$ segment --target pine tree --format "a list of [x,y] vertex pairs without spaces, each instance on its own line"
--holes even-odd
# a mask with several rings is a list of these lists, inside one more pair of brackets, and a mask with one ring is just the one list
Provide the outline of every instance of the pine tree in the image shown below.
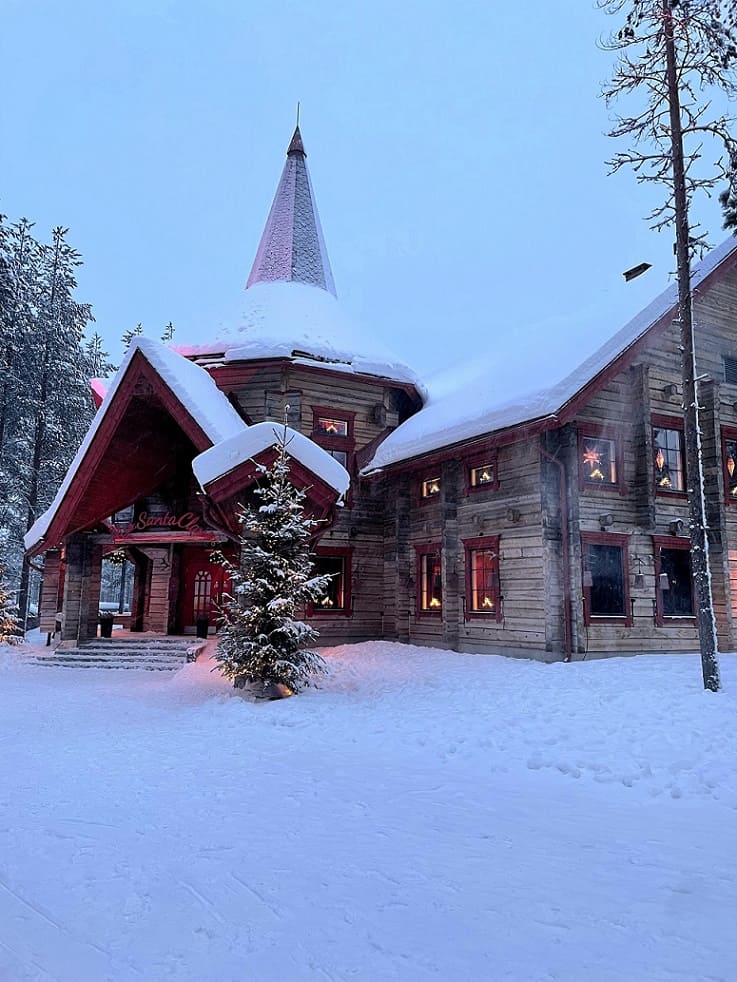
[[168,344],[173,340],[175,332],[175,328],[171,320],[166,325],[162,334],[161,339],[162,342]]
[[16,617],[16,607],[9,589],[4,577],[4,570],[0,566],[0,643],[15,644],[20,642],[21,638],[19,626]]
[[105,378],[115,373],[116,367],[110,360],[109,354],[103,347],[104,343],[102,338],[96,331],[85,345],[85,356],[87,360],[87,370],[90,378]]
[[134,329],[126,331],[122,336],[121,342],[126,350],[129,346],[134,338],[144,334],[142,324],[140,321]]
[[260,687],[261,695],[274,694],[281,685],[296,694],[325,668],[320,656],[307,648],[319,637],[316,630],[296,617],[306,603],[318,600],[326,592],[329,576],[314,576],[310,552],[310,538],[317,522],[305,515],[305,492],[294,487],[289,478],[288,430],[286,426],[277,434],[277,456],[271,467],[262,468],[262,482],[255,492],[261,503],[256,507],[244,507],[241,511],[241,565],[226,564],[231,578],[231,592],[225,603],[217,656],[224,674],[238,687],[253,684]]

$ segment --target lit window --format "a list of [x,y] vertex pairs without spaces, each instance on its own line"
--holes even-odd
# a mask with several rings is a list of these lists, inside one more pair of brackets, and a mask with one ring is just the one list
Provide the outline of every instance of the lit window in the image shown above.
[[693,583],[691,568],[691,558],[688,545],[681,547],[659,547],[658,579],[661,601],[662,617],[694,617]]
[[314,575],[328,575],[330,579],[324,596],[313,603],[313,612],[317,614],[322,612],[345,611],[347,607],[346,556],[319,556],[314,556],[313,563]]
[[493,485],[495,481],[495,465],[491,462],[487,464],[473,467],[469,471],[469,483],[472,488],[483,487],[489,485]]
[[595,486],[611,486],[618,484],[616,443],[613,439],[598,438],[583,436],[581,440],[581,470],[584,484]]
[[726,492],[728,497],[733,499],[737,497],[737,439],[725,439],[723,445],[725,476]]
[[440,477],[435,477],[423,481],[421,487],[422,498],[432,498],[440,493]]
[[421,553],[420,558],[420,607],[421,611],[432,613],[440,613],[442,609],[442,582],[441,555],[439,551]]
[[499,608],[499,565],[497,539],[480,543],[478,547],[466,544],[466,557],[468,581],[467,585],[469,610],[471,613],[497,616]]
[[348,437],[348,423],[346,420],[320,416],[316,420],[316,432],[322,435],[337,437]]
[[680,492],[685,491],[685,478],[683,444],[683,430],[673,428],[653,427],[654,472],[656,488],[660,490]]

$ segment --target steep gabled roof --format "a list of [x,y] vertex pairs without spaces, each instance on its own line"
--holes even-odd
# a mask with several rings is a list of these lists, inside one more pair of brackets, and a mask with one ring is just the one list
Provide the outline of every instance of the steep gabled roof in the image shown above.
[[[622,370],[654,333],[668,328],[672,322],[677,302],[677,284],[672,284],[618,332],[573,371],[554,386],[510,399],[495,398],[493,373],[487,371],[470,384],[466,379],[448,391],[434,395],[431,387],[426,406],[396,429],[380,446],[363,473],[369,473],[462,443],[529,424],[552,425],[563,422],[573,414],[582,399],[590,397],[612,372]],[[713,276],[730,268],[737,263],[737,237],[731,236],[694,267],[692,275],[693,290],[705,289]]]
[[[113,407],[134,365],[142,359],[156,378],[162,383],[171,406],[180,407],[191,437],[199,450],[228,439],[244,429],[245,425],[222,392],[217,387],[207,372],[158,342],[143,338],[135,338],[132,343],[50,507],[34,524],[25,536],[25,549],[33,551],[50,532],[53,540],[58,541],[68,532],[57,520],[64,504],[70,496],[75,497],[75,485],[87,484],[92,478],[92,460],[96,442],[110,440],[113,430]],[[76,486],[77,498],[84,492],[81,486]]]
[[247,283],[247,288],[259,283],[287,281],[314,285],[336,296],[336,291],[306,161],[306,155],[298,126],[290,143],[285,164]]

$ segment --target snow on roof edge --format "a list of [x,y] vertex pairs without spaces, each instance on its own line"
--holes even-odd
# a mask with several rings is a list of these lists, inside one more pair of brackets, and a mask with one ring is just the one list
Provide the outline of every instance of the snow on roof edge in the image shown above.
[[342,499],[350,487],[350,477],[346,469],[324,449],[296,430],[273,421],[265,421],[244,428],[242,432],[208,449],[193,459],[192,469],[202,488],[220,478],[265,450],[275,445],[282,433],[286,434],[288,455],[301,463],[324,482],[334,489]]
[[[453,425],[445,421],[433,431],[403,441],[402,429],[439,404],[432,402],[402,424],[381,444],[373,458],[360,472],[365,475],[374,474],[393,464],[406,462],[427,453],[438,451],[460,443],[541,418],[557,415],[577,394],[597,377],[614,361],[636,343],[676,305],[678,294],[677,283],[672,283],[579,366],[553,386],[539,391],[524,400],[510,400],[490,408],[485,415]],[[706,255],[693,269],[691,280],[692,288],[695,292],[705,279],[737,251],[737,235],[731,235]],[[538,410],[546,403],[549,411],[530,413],[530,406]]]

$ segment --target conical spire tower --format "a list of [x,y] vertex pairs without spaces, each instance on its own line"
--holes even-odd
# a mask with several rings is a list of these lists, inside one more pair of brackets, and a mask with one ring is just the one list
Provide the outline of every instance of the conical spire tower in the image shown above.
[[336,296],[336,291],[306,161],[306,156],[299,127],[297,125],[287,151],[287,158],[267,220],[247,283],[247,288],[259,283],[279,281],[292,281],[316,286]]

